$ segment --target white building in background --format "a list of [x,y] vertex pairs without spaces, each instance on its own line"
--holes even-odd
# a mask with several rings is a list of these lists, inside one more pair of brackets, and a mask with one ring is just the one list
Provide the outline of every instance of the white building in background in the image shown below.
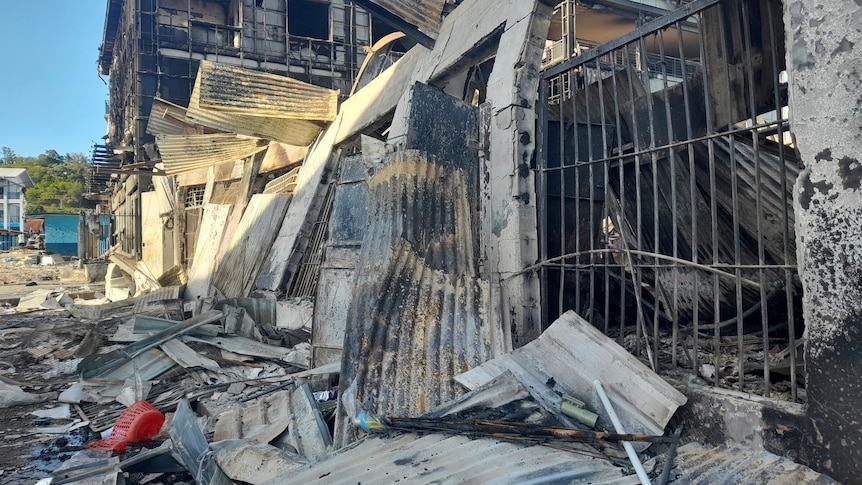
[[21,231],[25,226],[24,222],[26,205],[24,190],[35,186],[25,168],[0,168],[0,230],[10,231]]

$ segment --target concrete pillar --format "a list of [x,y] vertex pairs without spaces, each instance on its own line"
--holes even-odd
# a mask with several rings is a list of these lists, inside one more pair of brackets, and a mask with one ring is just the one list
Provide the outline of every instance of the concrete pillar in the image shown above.
[[488,257],[492,274],[491,301],[501,306],[496,310],[511,330],[514,347],[518,347],[529,342],[541,333],[540,295],[537,275],[533,272],[521,273],[522,269],[534,265],[538,258],[536,202],[534,176],[531,166],[535,142],[535,109],[540,72],[540,65],[553,7],[549,2],[536,2],[532,13],[505,27],[488,82],[487,99],[494,102],[489,129],[489,156],[486,189],[488,224],[490,228]]
[[858,483],[862,474],[862,311],[862,132],[862,0],[784,0],[787,62],[790,84],[791,125],[805,168],[798,179],[794,194],[799,268],[805,293],[803,302],[807,339],[805,351],[807,370],[807,412],[810,422],[808,455],[804,460],[812,467],[846,483]]

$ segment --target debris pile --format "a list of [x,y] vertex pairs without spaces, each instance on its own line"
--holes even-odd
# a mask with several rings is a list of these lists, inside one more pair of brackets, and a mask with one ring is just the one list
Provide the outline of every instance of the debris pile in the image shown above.
[[[70,350],[55,360],[62,365],[49,389],[63,389],[63,393],[30,393],[13,384],[4,384],[0,396],[18,399],[2,403],[6,411],[34,409],[28,421],[32,434],[44,436],[37,450],[41,472],[49,472],[53,483],[177,483],[280,483],[326,476],[329,483],[381,482],[394,480],[451,481],[498,479],[585,480],[595,483],[647,483],[671,480],[703,458],[702,448],[683,447],[679,451],[688,462],[673,462],[680,433],[665,435],[665,427],[684,396],[573,312],[566,313],[536,341],[455,377],[463,393],[418,416],[375,416],[360,408],[355,396],[338,394],[339,363],[309,369],[308,337],[295,330],[284,332],[267,316],[270,303],[254,298],[220,300],[214,308],[182,320],[164,318],[170,305],[158,307],[163,316],[121,308],[102,321],[72,327],[55,325],[71,319],[59,310],[42,310],[44,337]],[[358,441],[344,448],[333,441],[338,403],[357,412],[348,418]],[[34,314],[25,314],[14,328],[12,335],[29,335]],[[18,341],[19,350],[31,354],[41,340]],[[146,295],[140,296],[133,305],[139,308]],[[181,287],[168,293],[181,298]]]

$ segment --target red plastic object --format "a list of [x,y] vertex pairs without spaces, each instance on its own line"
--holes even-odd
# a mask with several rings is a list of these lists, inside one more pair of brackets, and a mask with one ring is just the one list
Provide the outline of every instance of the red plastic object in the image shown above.
[[142,400],[135,403],[127,408],[119,417],[116,422],[110,437],[88,444],[86,448],[125,452],[127,443],[148,441],[158,434],[165,420],[165,416],[150,403]]

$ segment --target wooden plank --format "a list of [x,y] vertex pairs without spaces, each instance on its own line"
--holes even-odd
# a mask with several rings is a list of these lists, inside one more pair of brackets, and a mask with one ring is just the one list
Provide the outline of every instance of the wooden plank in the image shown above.
[[206,204],[204,208],[204,212],[193,261],[188,274],[188,282],[184,298],[188,301],[194,301],[199,298],[209,296],[211,281],[217,259],[213,256],[218,252],[232,206],[225,205]]
[[[599,413],[604,409],[594,389],[593,382],[599,379],[607,392],[627,432],[645,434],[664,434],[664,428],[678,407],[686,402],[685,396],[621,347],[575,313],[570,311],[562,316],[536,340],[506,356],[492,360],[456,377],[455,380],[472,389],[484,384],[507,370],[513,374],[549,412],[559,416],[558,393],[570,395],[585,402],[586,408]],[[603,414],[599,419],[598,426],[608,428],[612,424]]]
[[219,264],[218,269],[213,279],[213,285],[227,298],[247,296],[270,249],[287,211],[290,197],[276,194],[256,194],[252,198],[242,217],[229,246]]

